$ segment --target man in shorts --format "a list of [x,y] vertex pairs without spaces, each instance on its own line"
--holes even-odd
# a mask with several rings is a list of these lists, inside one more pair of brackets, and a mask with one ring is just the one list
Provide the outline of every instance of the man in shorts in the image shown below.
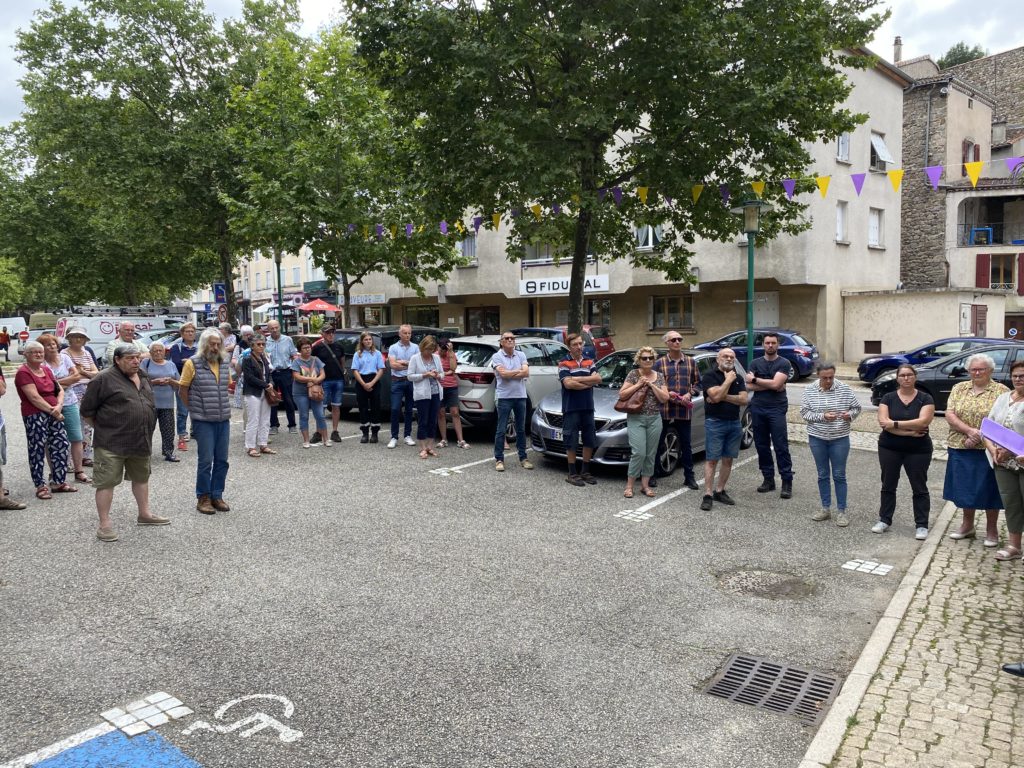
[[[743,379],[737,375],[735,368],[736,358],[735,352],[729,348],[724,348],[717,353],[716,367],[701,378],[701,387],[705,395],[705,489],[700,508],[705,511],[710,511],[714,501],[730,506],[736,504],[725,489],[731,470],[733,460],[738,456],[742,436],[741,409],[747,402],[747,393]],[[720,460],[722,467],[716,483],[716,469]]]
[[[567,453],[568,471],[566,482],[578,487],[595,484],[596,480],[590,472],[590,464],[596,444],[595,409],[593,387],[601,383],[601,375],[593,371],[594,361],[585,357],[583,353],[584,341],[580,334],[570,333],[565,340],[570,350],[569,357],[559,363],[559,376],[562,392],[563,434]],[[582,470],[578,472],[576,448],[582,433]]]
[[94,457],[93,478],[99,522],[97,538],[105,542],[117,541],[118,537],[111,524],[110,515],[114,489],[126,477],[130,480],[138,509],[137,524],[141,526],[161,526],[170,524],[169,519],[152,514],[149,509],[148,483],[151,467],[152,438],[157,419],[155,401],[148,377],[139,374],[141,355],[133,345],[123,344],[113,349],[113,364],[95,377],[89,384],[80,405],[80,414],[94,429]]
[[[324,408],[330,407],[332,426],[330,440],[325,443],[326,447],[342,440],[338,431],[340,422],[341,410],[345,379],[345,371],[343,363],[345,351],[341,343],[335,340],[335,327],[326,323],[321,330],[321,338],[312,345],[312,354],[324,363],[325,377],[322,383],[324,394]],[[309,442],[314,443],[321,441],[317,432]]]

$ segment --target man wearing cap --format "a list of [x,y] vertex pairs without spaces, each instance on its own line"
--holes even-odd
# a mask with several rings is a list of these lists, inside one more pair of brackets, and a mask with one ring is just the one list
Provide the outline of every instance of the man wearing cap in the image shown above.
[[[328,322],[321,328],[321,337],[312,345],[312,354],[324,363],[325,377],[322,384],[324,392],[324,405],[330,404],[331,410],[332,430],[329,441],[336,442],[341,440],[338,430],[344,385],[344,369],[343,365],[344,351],[340,343],[335,341],[335,327]],[[315,433],[310,442],[315,443],[320,441],[319,433]]]
[[[89,382],[99,374],[99,370],[91,350],[85,346],[90,340],[84,328],[77,326],[73,326],[65,333],[65,338],[69,345],[65,352],[74,364],[80,375],[79,381],[72,386],[71,390],[80,402],[84,396]],[[83,435],[83,466],[93,466],[93,430],[83,419],[81,423]]]
[[115,348],[121,345],[133,346],[139,353],[141,359],[147,359],[149,355],[148,349],[142,341],[135,338],[135,326],[132,321],[124,320],[118,326],[118,337],[109,342],[104,353],[104,363],[108,365],[112,364]]
[[97,537],[105,543],[119,539],[111,524],[110,515],[114,489],[126,477],[130,479],[138,510],[137,523],[142,526],[161,526],[170,524],[169,519],[151,514],[149,507],[148,483],[151,467],[152,438],[156,422],[156,408],[153,394],[148,378],[139,374],[141,356],[133,345],[117,345],[112,352],[112,365],[94,378],[89,384],[80,406],[80,414],[94,429],[94,463],[93,478],[99,522]]

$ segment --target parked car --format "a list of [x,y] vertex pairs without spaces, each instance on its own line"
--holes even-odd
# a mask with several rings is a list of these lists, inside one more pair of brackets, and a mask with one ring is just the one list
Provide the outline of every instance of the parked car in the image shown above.
[[[451,341],[458,361],[460,414],[468,424],[492,430],[496,423],[495,396],[495,373],[490,364],[491,358],[500,348],[500,335],[456,337]],[[570,350],[564,345],[544,337],[517,337],[516,348],[523,352],[530,367],[530,376],[526,379],[527,399],[527,430],[534,406],[553,392],[560,391],[558,363],[568,356]],[[506,433],[511,442],[516,436],[511,418]]]
[[900,365],[908,363],[916,366],[952,356],[977,347],[1003,343],[1006,339],[967,337],[954,337],[937,340],[911,350],[892,353],[883,353],[865,357],[858,366],[858,376],[862,381],[871,382],[884,373],[893,371]]
[[[359,338],[365,330],[373,334],[375,347],[380,351],[385,361],[385,368],[378,390],[382,414],[390,414],[390,390],[391,382],[390,369],[387,365],[388,348],[399,341],[398,329],[401,325],[387,325],[364,328],[348,328],[336,330],[335,339],[344,349],[344,365],[346,373],[346,381],[343,393],[341,411],[344,413],[357,408],[354,379],[351,370],[351,360],[357,349]],[[417,344],[427,335],[452,334],[440,328],[413,325],[412,330],[411,343]],[[319,336],[313,335],[308,337],[315,341]],[[297,340],[301,336],[294,336]]]
[[[928,393],[933,397],[937,411],[944,412],[953,386],[968,379],[967,362],[972,355],[982,353],[991,357],[995,363],[993,379],[1011,388],[1010,367],[1015,361],[1024,360],[1024,343],[1004,342],[1000,344],[979,348],[974,348],[956,355],[914,367],[917,372],[917,388]],[[879,404],[883,396],[897,388],[895,369],[877,376],[871,387],[871,402],[875,405]]]
[[593,338],[594,345],[596,352],[596,360],[600,360],[615,351],[615,348],[611,338],[614,334],[609,326],[597,325],[590,325],[584,324],[583,330],[590,333]]
[[[763,338],[766,333],[776,334],[779,339],[779,354],[793,364],[793,374],[789,380],[803,379],[812,373],[819,356],[816,346],[797,331],[788,329],[768,328],[756,328],[754,332],[754,346],[753,351],[755,358],[764,356]],[[695,349],[718,350],[726,347],[734,349],[738,361],[745,368],[749,367],[746,351],[746,330],[731,333],[712,341],[695,345]]]
[[[511,329],[511,332],[520,337],[546,338],[567,346],[566,338],[568,334],[567,326],[558,327],[524,327]],[[593,336],[584,328],[581,332],[584,341],[583,356],[593,360],[597,361],[597,352]]]
[[[594,369],[601,374],[603,381],[594,391],[597,444],[593,459],[596,463],[613,466],[628,466],[631,453],[626,426],[626,415],[614,410],[619,390],[629,372],[636,367],[634,361],[636,349],[617,351],[599,361]],[[566,454],[562,425],[561,392],[556,391],[544,399],[534,411],[531,423],[531,440],[533,448],[547,456],[564,458]],[[670,475],[675,471],[681,457],[679,436],[674,429],[663,430],[659,452],[660,459],[655,469],[658,476]],[[703,452],[705,443],[703,395],[698,395],[694,400],[691,425],[691,450],[694,455]],[[716,366],[716,351],[691,349],[684,352],[693,356],[701,377]],[[747,407],[741,409],[741,421],[743,429],[741,448],[747,449],[753,444],[752,418]],[[745,370],[739,362],[736,367],[738,376],[745,376]],[[665,350],[658,350],[660,356]]]

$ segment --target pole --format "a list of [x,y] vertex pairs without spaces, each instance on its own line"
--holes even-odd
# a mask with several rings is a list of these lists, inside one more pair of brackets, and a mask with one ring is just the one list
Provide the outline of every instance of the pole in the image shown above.
[[753,333],[754,323],[753,319],[754,287],[754,252],[755,234],[747,231],[747,292],[746,335],[746,367],[748,371],[753,360]]
[[283,294],[281,284],[281,256],[280,251],[275,251],[275,268],[278,298],[277,303],[277,312],[279,324],[284,333],[285,327],[283,317]]

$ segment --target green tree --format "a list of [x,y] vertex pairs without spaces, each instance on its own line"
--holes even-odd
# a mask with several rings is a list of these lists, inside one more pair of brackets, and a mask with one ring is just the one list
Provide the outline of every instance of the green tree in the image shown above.
[[[584,275],[588,253],[605,259],[626,258],[678,280],[690,280],[688,247],[697,237],[724,239],[736,234],[740,225],[718,196],[718,185],[727,185],[737,198],[748,193],[750,180],[799,176],[811,159],[805,145],[852,129],[862,118],[841,107],[851,88],[838,66],[867,67],[872,60],[856,51],[884,19],[872,10],[878,0],[708,3],[701,0],[561,0],[505,0],[483,4],[469,0],[349,0],[350,17],[361,49],[391,91],[406,124],[414,128],[419,151],[406,173],[430,190],[435,212],[470,209],[490,226],[491,212],[520,213],[512,221],[507,256],[517,260],[526,244],[551,241],[572,264],[568,325],[577,330],[582,323]],[[766,238],[801,228],[801,208],[774,185],[764,196],[777,204],[763,231]],[[650,252],[636,252],[635,225],[670,223],[663,240]],[[697,183],[708,187],[696,205],[690,203],[690,189]],[[535,203],[545,206],[540,220],[528,211]],[[638,197],[641,186],[649,190],[646,205]]]
[[957,65],[978,59],[988,55],[986,50],[979,45],[969,47],[965,42],[960,41],[950,47],[938,60],[937,64],[940,69],[947,69]]

